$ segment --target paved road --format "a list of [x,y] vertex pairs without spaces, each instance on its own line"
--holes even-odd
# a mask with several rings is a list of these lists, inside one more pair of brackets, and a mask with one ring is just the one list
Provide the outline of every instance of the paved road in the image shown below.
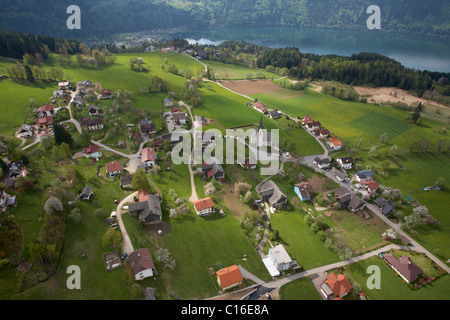
[[122,253],[127,253],[128,255],[134,251],[134,249],[131,241],[129,237],[126,229],[122,219],[122,214],[127,213],[129,212],[127,210],[123,210],[122,207],[127,203],[133,203],[134,201],[134,197],[138,195],[138,192],[134,192],[121,201],[117,207],[117,219],[122,235],[123,240],[122,245]]

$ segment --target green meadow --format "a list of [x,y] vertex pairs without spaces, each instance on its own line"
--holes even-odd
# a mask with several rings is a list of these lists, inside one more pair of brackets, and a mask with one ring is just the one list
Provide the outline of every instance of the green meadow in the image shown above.
[[269,79],[272,77],[279,77],[276,73],[272,73],[262,69],[254,69],[240,66],[236,65],[226,64],[220,62],[214,61],[207,61],[205,62],[211,70],[212,74],[218,76],[215,76],[217,80],[237,80],[251,78],[258,78],[260,75],[263,78]]

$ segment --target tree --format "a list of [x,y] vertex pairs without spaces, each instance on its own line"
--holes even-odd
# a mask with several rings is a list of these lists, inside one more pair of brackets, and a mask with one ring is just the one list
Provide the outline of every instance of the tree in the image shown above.
[[66,142],[62,142],[60,146],[61,154],[65,159],[69,159],[71,158],[71,154],[70,147]]
[[234,189],[237,194],[241,196],[245,195],[247,192],[251,190],[251,186],[248,183],[244,182],[236,182],[234,186]]
[[211,196],[209,195],[214,195],[214,194],[216,191],[216,189],[213,183],[211,182],[210,182],[204,186],[205,194],[206,195]]
[[398,149],[397,145],[394,144],[390,149],[391,155],[396,155],[398,153]]
[[60,200],[57,198],[53,196],[51,196],[46,202],[44,206],[44,209],[47,213],[52,214],[63,211],[63,206]]
[[111,247],[114,249],[116,249],[120,243],[121,235],[122,234],[115,229],[111,228],[109,228],[106,232],[102,238],[102,246],[105,248]]
[[381,142],[386,143],[389,139],[388,135],[386,134],[388,133],[383,133],[380,137]]
[[81,212],[79,208],[74,208],[69,215],[69,219],[73,221],[73,222],[78,224],[81,220]]
[[168,268],[172,270],[175,269],[176,265],[176,261],[171,255],[168,249],[160,247],[161,248],[158,248],[155,254],[155,257],[158,262],[162,262],[164,264],[164,268]]
[[59,146],[64,142],[68,144],[70,148],[73,144],[73,140],[71,135],[70,134],[62,125],[56,124],[53,128],[55,140],[55,143]]
[[137,191],[140,190],[149,190],[150,188],[150,184],[147,177],[147,174],[144,169],[140,168],[138,168],[134,174],[133,177],[132,181],[132,185],[133,189]]

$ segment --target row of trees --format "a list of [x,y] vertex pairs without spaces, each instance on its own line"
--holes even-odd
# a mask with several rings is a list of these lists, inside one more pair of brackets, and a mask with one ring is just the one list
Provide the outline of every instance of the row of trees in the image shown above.
[[14,80],[25,80],[33,83],[35,82],[44,81],[50,79],[60,81],[64,80],[64,73],[61,69],[55,68],[46,69],[42,69],[38,66],[27,65],[29,64],[22,65],[17,63],[7,67],[7,72],[10,78]]

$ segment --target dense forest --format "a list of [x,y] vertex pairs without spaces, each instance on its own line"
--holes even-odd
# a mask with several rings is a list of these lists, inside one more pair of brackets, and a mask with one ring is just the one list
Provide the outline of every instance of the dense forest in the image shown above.
[[47,59],[50,52],[57,52],[58,48],[64,45],[68,54],[72,55],[80,52],[81,42],[72,40],[54,38],[49,36],[36,35],[17,32],[0,31],[0,56],[18,59],[22,59],[25,54],[29,54],[33,56],[40,56],[43,60]]
[[[86,39],[90,37],[148,30],[181,27],[187,28],[261,26],[282,26],[311,27],[360,30],[366,28],[366,21],[369,16],[366,12],[367,7],[375,3],[370,0],[243,0],[100,0],[93,1],[79,0],[75,3],[81,8],[81,30],[67,30],[66,21],[69,16],[66,12],[68,6],[74,4],[67,0],[0,0],[0,30],[29,32],[76,39]],[[376,4],[381,8],[381,23],[383,31],[400,32],[446,36],[450,36],[450,2],[446,0],[432,0],[428,1],[418,0],[378,0]]]

